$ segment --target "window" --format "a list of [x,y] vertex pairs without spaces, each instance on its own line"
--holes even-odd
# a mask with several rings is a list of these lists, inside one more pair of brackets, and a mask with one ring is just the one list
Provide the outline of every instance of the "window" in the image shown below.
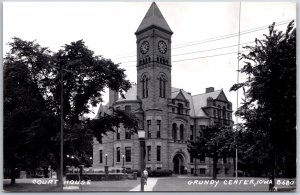
[[147,98],[148,96],[148,80],[147,76],[144,76],[142,80],[142,88],[143,86],[142,90],[143,94],[143,98]]
[[172,99],[172,104],[175,104],[175,99]]
[[217,168],[216,170],[216,174],[219,174],[220,168]]
[[161,120],[157,120],[157,138],[160,138],[161,126]]
[[126,105],[125,107],[125,111],[126,113],[130,113],[131,111],[131,106],[130,105]]
[[151,120],[147,120],[147,137],[150,138],[151,138]]
[[150,161],[151,161],[151,146],[147,146],[147,160]]
[[161,161],[161,146],[157,146],[157,161]]
[[166,91],[165,93],[166,89],[166,80],[165,76],[162,75],[159,79],[159,85],[160,97],[165,98],[165,95]]
[[224,105],[223,108],[223,118],[226,119],[226,109]]
[[193,127],[195,126],[191,125],[190,126],[190,140],[193,140],[194,136],[194,128]]
[[230,104],[227,104],[227,109],[230,110]]
[[175,123],[173,123],[172,128],[172,136],[174,140],[177,140],[177,124]]
[[116,148],[117,152],[117,162],[120,162],[120,154],[121,156],[120,151],[120,147],[118,147]]
[[116,130],[117,136],[117,140],[120,140],[120,131],[118,126]]
[[216,106],[216,102],[213,102],[213,106]]
[[120,110],[120,106],[118,106],[117,105],[116,110]]
[[219,109],[218,112],[218,118],[221,118],[221,108],[219,104],[218,109]]
[[231,118],[230,113],[226,114],[228,115],[227,118],[229,121]]
[[101,150],[99,150],[99,163],[103,163],[103,151]]
[[172,113],[175,113],[175,108],[172,108]]
[[157,170],[161,170],[161,167],[157,167]]
[[217,116],[217,111],[215,109],[213,112],[214,114],[215,119]]
[[131,162],[131,147],[125,147],[125,161],[127,162]]
[[205,174],[206,173],[206,169],[204,168],[200,168],[200,174]]
[[178,104],[178,114],[183,114],[183,104],[179,103]]
[[182,123],[180,126],[180,140],[184,140],[184,126]]
[[225,168],[225,172],[224,170],[225,174],[228,174],[229,169],[227,168]]
[[131,139],[131,133],[130,129],[127,129],[126,127],[125,132],[125,139]]
[[205,162],[205,155],[201,155],[199,159],[200,161],[201,162]]
[[227,163],[227,159],[225,155],[223,158],[223,163],[226,164]]

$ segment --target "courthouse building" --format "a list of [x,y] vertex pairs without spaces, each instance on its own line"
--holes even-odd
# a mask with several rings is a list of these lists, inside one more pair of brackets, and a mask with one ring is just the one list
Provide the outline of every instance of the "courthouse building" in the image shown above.
[[[232,103],[227,99],[223,90],[216,90],[212,87],[207,87],[205,93],[194,95],[182,89],[176,88],[171,86],[171,71],[172,67],[171,54],[171,38],[173,33],[156,4],[153,2],[135,33],[136,37],[137,51],[137,83],[132,86],[125,94],[125,98],[121,98],[116,92],[109,90],[109,104],[100,106],[97,117],[100,117],[109,112],[109,107],[112,107],[134,113],[139,117],[143,119],[143,124],[140,128],[144,129],[146,133],[145,141],[146,149],[145,161],[147,169],[156,170],[172,170],[174,174],[194,173],[196,164],[196,173],[207,177],[212,175],[212,159],[204,156],[195,162],[191,157],[187,149],[187,141],[195,139],[201,130],[207,126],[218,124],[229,126],[233,126],[232,115]],[[140,144],[137,134],[131,134],[121,126],[114,132],[110,132],[101,140],[101,144],[94,138],[93,153],[93,168],[103,170],[107,159],[107,164],[110,170],[121,170],[123,165],[123,157],[125,169],[140,170]],[[218,160],[218,167],[217,171],[220,176],[233,176],[233,159],[224,157]]]

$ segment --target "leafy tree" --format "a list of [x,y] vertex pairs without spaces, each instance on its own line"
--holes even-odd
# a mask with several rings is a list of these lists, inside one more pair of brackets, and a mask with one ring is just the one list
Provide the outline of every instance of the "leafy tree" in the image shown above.
[[[123,69],[121,69],[111,61],[100,56],[95,56],[93,52],[87,48],[82,40],[66,45],[55,54],[46,48],[42,47],[34,41],[25,41],[19,38],[13,38],[13,42],[9,43],[11,50],[6,55],[4,63],[4,167],[12,170],[12,183],[14,183],[15,169],[19,164],[26,168],[31,167],[36,168],[43,163],[47,165],[51,164],[59,174],[60,144],[60,91],[61,93],[60,82],[61,74],[63,74],[63,96],[64,110],[63,114],[65,135],[64,136],[64,148],[65,154],[70,154],[75,155],[83,161],[87,161],[91,155],[93,135],[101,135],[112,129],[111,127],[103,128],[95,126],[93,120],[86,119],[83,115],[91,112],[91,106],[95,106],[102,101],[101,96],[105,87],[109,87],[114,90],[121,92],[128,90],[131,86],[129,81],[125,79],[126,76]],[[125,123],[135,128],[134,117],[120,111],[108,118],[112,121],[116,120]],[[101,119],[97,119],[101,126]],[[116,123],[109,122],[109,124],[116,125]],[[59,68],[63,68],[62,73]]]
[[195,141],[189,141],[188,144],[188,150],[192,157],[195,158],[199,158],[202,156],[204,156],[212,158],[213,162],[213,179],[217,179],[217,163],[219,158],[221,157],[230,156],[234,148],[234,133],[232,129],[232,128],[226,127],[214,126],[210,127],[207,127],[203,129],[202,130],[199,137],[198,135]]
[[236,113],[239,116],[245,121],[244,126],[248,138],[243,141],[248,145],[249,149],[244,152],[246,156],[256,156],[252,159],[258,164],[262,164],[265,167],[268,174],[274,180],[274,172],[283,171],[282,175],[286,177],[295,177],[296,171],[296,29],[293,22],[289,23],[285,32],[274,30],[275,22],[269,28],[269,34],[264,36],[263,40],[255,39],[256,46],[245,46],[251,51],[247,54],[241,54],[240,59],[244,60],[245,64],[240,71],[249,77],[246,81],[232,86],[231,90],[243,89],[245,98],[243,100],[243,104]]

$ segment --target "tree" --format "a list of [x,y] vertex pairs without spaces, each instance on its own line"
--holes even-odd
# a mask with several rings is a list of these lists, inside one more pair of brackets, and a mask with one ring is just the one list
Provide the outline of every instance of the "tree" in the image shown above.
[[246,155],[255,156],[258,161],[266,167],[266,171],[274,182],[275,172],[282,171],[282,176],[289,177],[295,177],[296,171],[296,29],[294,26],[294,21],[289,23],[285,32],[274,30],[275,22],[269,28],[269,34],[265,35],[263,40],[255,39],[256,46],[245,46],[251,51],[247,54],[241,54],[240,60],[244,60],[245,64],[240,71],[248,76],[246,81],[232,86],[231,90],[243,89],[245,98],[243,99],[243,103],[236,113],[239,116],[245,121],[244,126],[246,133],[256,141],[251,142],[250,138],[246,144],[250,144],[250,149],[246,151]]
[[200,136],[197,137],[195,141],[189,141],[188,144],[188,150],[192,157],[194,158],[198,158],[198,159],[202,156],[204,156],[212,158],[213,162],[213,175],[212,179],[216,179],[217,177],[217,163],[219,158],[222,157],[230,156],[234,147],[233,142],[234,144],[234,133],[232,129],[233,128],[225,127],[213,126],[211,127],[207,127],[201,131]]
[[[14,183],[14,171],[19,162],[24,167],[33,167],[37,168],[41,163],[50,164],[59,172],[60,146],[60,77],[63,73],[64,116],[63,114],[65,132],[64,141],[64,146],[65,154],[71,153],[77,155],[84,161],[91,156],[93,135],[102,135],[112,128],[96,128],[96,126],[90,126],[93,122],[83,116],[91,111],[91,106],[95,106],[102,101],[101,96],[105,86],[122,93],[130,88],[130,83],[126,78],[124,70],[110,60],[99,56],[95,56],[93,52],[87,48],[82,40],[65,45],[62,49],[55,53],[44,47],[42,47],[34,41],[25,41],[19,38],[13,38],[13,42],[9,43],[11,50],[6,55],[4,63],[4,167],[12,170],[12,183]],[[110,117],[111,122],[117,119],[135,128],[134,118],[121,111]],[[64,70],[63,72],[59,71],[61,66]],[[109,123],[113,126],[117,123]]]

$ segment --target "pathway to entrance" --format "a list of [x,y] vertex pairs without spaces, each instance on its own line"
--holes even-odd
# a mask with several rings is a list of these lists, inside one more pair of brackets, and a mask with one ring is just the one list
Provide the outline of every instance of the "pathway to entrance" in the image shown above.
[[[147,185],[144,185],[144,191],[153,191],[153,189],[156,184],[158,179],[156,178],[148,178],[147,183]],[[139,183],[139,185],[129,191],[140,191],[141,186]],[[140,178],[137,179],[140,180]]]

